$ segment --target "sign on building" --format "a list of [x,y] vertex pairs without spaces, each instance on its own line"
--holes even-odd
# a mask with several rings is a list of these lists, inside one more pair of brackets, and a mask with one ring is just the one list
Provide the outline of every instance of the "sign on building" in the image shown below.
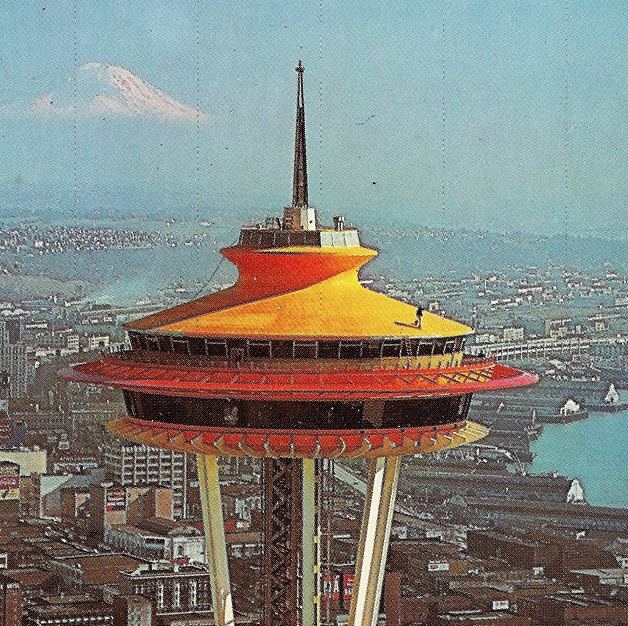
[[449,562],[445,561],[429,561],[427,567],[427,571],[432,572],[449,571],[450,567]]
[[126,511],[126,489],[111,489],[106,491],[106,498],[105,507],[107,512],[120,511]]
[[20,496],[20,466],[16,463],[8,461],[2,461],[0,464],[0,501],[11,500],[19,500]]

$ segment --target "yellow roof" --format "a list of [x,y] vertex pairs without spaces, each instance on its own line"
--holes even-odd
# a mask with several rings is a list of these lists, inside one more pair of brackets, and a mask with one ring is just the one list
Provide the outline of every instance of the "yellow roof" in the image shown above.
[[472,328],[431,313],[424,313],[421,328],[415,327],[416,307],[364,288],[358,281],[357,269],[375,255],[374,251],[360,247],[346,248],[290,248],[266,251],[241,249],[236,246],[222,252],[239,266],[240,278],[235,286],[226,290],[129,324],[127,328],[196,336],[236,336],[274,338],[344,337],[349,338],[386,337],[456,336],[470,333]]

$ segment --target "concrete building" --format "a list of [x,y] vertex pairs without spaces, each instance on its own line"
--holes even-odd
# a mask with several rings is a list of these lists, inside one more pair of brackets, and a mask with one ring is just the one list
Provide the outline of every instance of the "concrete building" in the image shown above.
[[107,444],[105,450],[105,467],[108,473],[115,482],[124,487],[131,486],[160,486],[172,488],[173,493],[174,518],[183,518],[187,516],[187,453],[178,452],[158,449],[132,443],[125,442],[115,439],[110,439]]
[[20,475],[23,477],[30,477],[32,473],[36,472],[40,474],[45,474],[47,469],[47,451],[36,446],[31,449],[26,448],[14,450],[0,450],[0,461],[9,461],[20,465]]
[[21,340],[20,319],[0,319],[0,372],[5,372],[9,375],[10,397],[17,398],[26,396],[33,370],[27,358],[26,346]]
[[205,541],[202,531],[194,526],[161,518],[151,518],[135,526],[131,525],[110,526],[105,529],[105,541],[112,549],[121,551],[127,554],[141,558],[155,560],[164,560],[186,563],[205,563]]
[[164,519],[173,519],[174,511],[174,497],[172,488],[151,486],[130,486],[123,487],[107,481],[91,489],[91,523],[92,531],[103,538],[108,527],[127,525],[136,525],[150,518],[156,517]]
[[603,550],[593,542],[584,539],[574,540],[538,533],[523,537],[494,532],[469,530],[467,534],[467,550],[469,555],[484,559],[501,558],[513,567],[529,569],[540,567],[549,575],[559,578],[575,569],[594,568],[609,568],[617,563],[611,553]]
[[89,335],[87,338],[87,349],[90,351],[94,351],[106,348],[110,345],[110,339],[109,335]]
[[141,564],[140,560],[119,554],[95,554],[53,559],[49,562],[50,571],[60,578],[65,588],[77,593],[84,593],[91,588],[98,591],[102,590],[102,586],[117,583],[122,572],[136,570]]

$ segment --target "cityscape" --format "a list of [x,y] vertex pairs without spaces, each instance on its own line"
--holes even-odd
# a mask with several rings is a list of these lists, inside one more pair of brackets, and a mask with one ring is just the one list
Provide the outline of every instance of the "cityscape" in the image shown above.
[[[469,417],[491,428],[487,438],[456,450],[404,459],[392,534],[381,613],[386,624],[484,623],[499,624],[625,624],[628,562],[627,509],[623,491],[622,460],[606,479],[619,491],[605,501],[581,476],[537,467],[536,446],[550,434],[595,420],[625,418],[628,378],[627,325],[628,288],[625,270],[608,265],[597,270],[549,265],[507,268],[491,272],[410,279],[365,273],[360,280],[370,288],[474,324],[476,331],[468,347],[469,353],[490,355],[539,374],[540,382],[530,389],[485,393],[474,396]],[[168,292],[128,305],[98,304],[86,296],[55,294],[43,299],[4,299],[1,305],[3,392],[2,450],[3,478],[4,623],[39,624],[79,617],[98,623],[125,623],[117,616],[137,611],[160,624],[212,623],[213,615],[203,536],[197,470],[189,454],[152,449],[108,436],[104,425],[126,411],[118,391],[64,382],[56,374],[66,364],[99,358],[100,353],[129,347],[123,323],[186,300],[186,287],[172,283]],[[256,585],[244,572],[262,559],[260,461],[234,458],[220,465],[226,535],[234,591],[249,605],[236,604],[236,622],[257,624]],[[335,461],[333,469],[333,511],[328,522],[329,555],[321,599],[325,623],[344,623],[351,597],[356,543],[366,482],[366,467],[357,462]],[[187,247],[169,236],[164,222],[164,234],[104,231],[114,247]],[[48,241],[41,233],[26,229],[13,235],[23,248],[11,250],[12,260],[42,247],[53,255],[59,231],[52,230]],[[68,229],[67,247],[86,251],[92,231]],[[611,383],[619,398],[606,401]],[[226,286],[219,279],[208,290]]]

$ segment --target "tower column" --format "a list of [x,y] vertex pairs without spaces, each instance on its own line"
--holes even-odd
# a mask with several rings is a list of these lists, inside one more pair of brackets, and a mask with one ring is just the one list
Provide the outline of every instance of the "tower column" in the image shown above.
[[303,500],[302,507],[303,511],[302,544],[303,565],[302,570],[302,626],[318,626],[320,622],[320,579],[321,573],[320,558],[320,468],[322,461],[318,459],[303,459]]
[[216,626],[233,626],[235,622],[232,602],[222,507],[217,458],[211,455],[197,454],[200,493],[206,544],[206,552],[210,575],[213,609]]
[[358,549],[354,587],[349,617],[349,626],[376,626],[377,622],[389,540],[397,491],[400,463],[400,457],[378,457],[371,461],[364,514],[362,524]]

